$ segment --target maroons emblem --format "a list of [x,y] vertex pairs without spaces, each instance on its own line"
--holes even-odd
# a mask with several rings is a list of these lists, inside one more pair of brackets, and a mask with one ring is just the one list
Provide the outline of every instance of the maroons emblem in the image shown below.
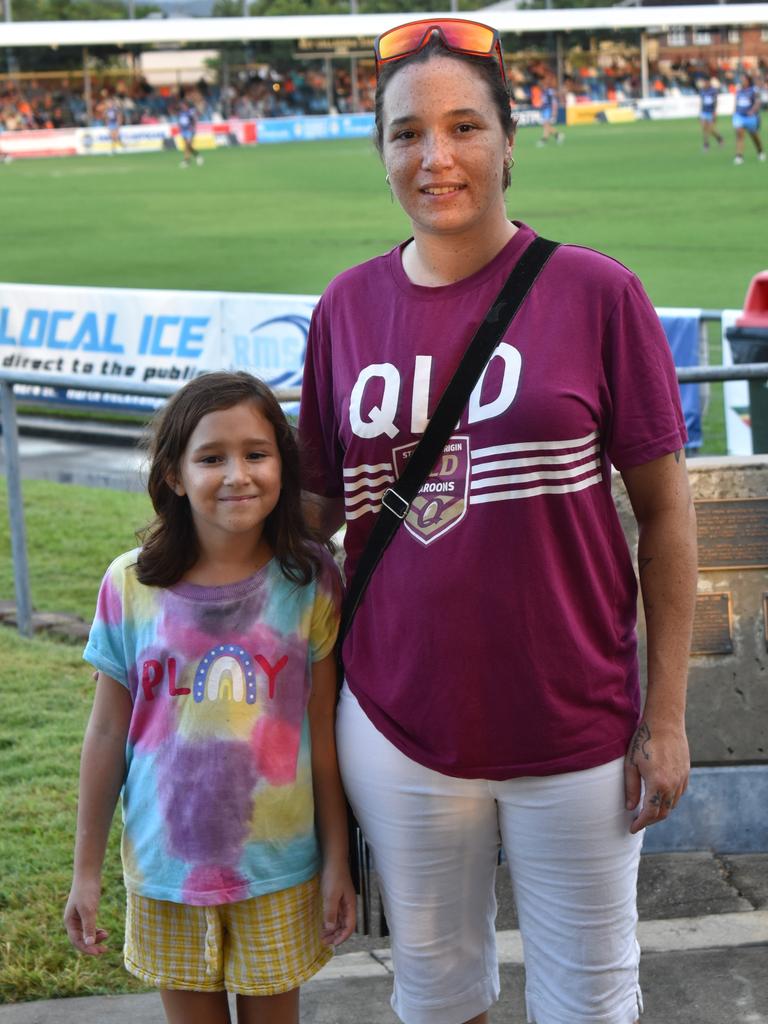
[[[463,435],[450,438],[432,472],[422,486],[412,504],[405,521],[405,526],[411,534],[424,544],[429,544],[458,524],[466,514],[469,476],[469,437]],[[397,477],[401,475],[410,456],[416,447],[416,443],[393,449],[393,460]]]

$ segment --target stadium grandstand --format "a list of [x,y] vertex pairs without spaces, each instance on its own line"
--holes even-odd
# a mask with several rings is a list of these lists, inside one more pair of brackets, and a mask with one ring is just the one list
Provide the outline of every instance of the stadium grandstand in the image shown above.
[[[155,18],[113,22],[112,39],[131,36],[126,26],[146,25],[141,43],[100,46],[78,64],[78,47],[51,43],[52,23],[0,24],[0,39],[23,27],[39,35],[39,43],[49,46],[44,70],[34,64],[42,50],[5,46],[5,72],[0,74],[0,132],[104,125],[107,110],[117,106],[123,125],[155,124],[175,120],[182,98],[193,102],[202,121],[371,111],[375,82],[369,43],[376,30],[369,15],[298,18],[210,18],[210,0],[160,0]],[[511,18],[523,19],[506,46],[513,104],[521,108],[537,107],[541,81],[554,73],[567,103],[691,95],[708,79],[717,78],[722,91],[735,91],[740,71],[748,68],[763,86],[768,78],[768,28],[765,4],[701,6],[698,19],[690,15],[697,6],[666,8],[670,17],[688,16],[690,24],[648,27],[627,8],[643,7],[641,0],[623,0],[616,8],[572,11],[519,11],[519,0],[503,0],[476,13],[506,31]],[[208,59],[195,68],[184,48],[164,50],[166,74],[142,66],[142,55],[153,55],[152,39],[190,38],[190,24],[199,29],[194,39],[203,40],[205,31],[212,32]],[[297,35],[277,46],[266,36],[265,22],[295,22]],[[317,30],[300,39],[301,30],[310,22],[328,22],[327,39],[317,39]],[[708,11],[732,9],[734,21],[707,24]],[[65,48],[70,56],[69,67],[54,69],[49,63]],[[259,22],[259,32],[241,32],[239,50],[232,42],[243,27]],[[227,33],[218,31],[222,22],[232,27],[231,39],[222,45]],[[545,32],[546,18],[554,15],[549,24],[560,29]],[[621,26],[636,26],[634,33]]]

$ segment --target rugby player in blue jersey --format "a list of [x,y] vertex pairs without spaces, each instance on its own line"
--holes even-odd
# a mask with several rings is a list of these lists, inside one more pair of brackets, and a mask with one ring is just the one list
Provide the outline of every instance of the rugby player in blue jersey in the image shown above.
[[122,111],[116,99],[111,98],[106,101],[103,115],[105,124],[108,130],[110,139],[110,155],[114,155],[118,149],[124,149],[125,147],[120,134],[120,127],[123,121]]
[[723,146],[724,139],[716,130],[717,107],[719,91],[719,81],[712,77],[700,92],[700,121],[702,129],[702,145],[705,152],[710,149],[710,138],[714,138],[719,146]]
[[543,134],[536,145],[542,146],[554,135],[556,142],[561,144],[565,139],[564,133],[556,129],[560,106],[560,100],[554,77],[550,75],[545,81],[545,86],[542,91],[542,99],[540,111],[540,115],[543,127]]
[[736,131],[736,153],[734,159],[736,166],[744,163],[744,137],[747,133],[754,143],[758,156],[758,160],[765,161],[766,157],[759,134],[761,101],[760,95],[754,83],[752,76],[743,72],[740,77],[740,87],[736,93],[735,100],[735,108],[733,116],[733,126]]
[[184,147],[184,153],[181,168],[189,167],[192,157],[198,165],[203,165],[203,158],[194,147],[194,142],[197,126],[197,115],[194,107],[189,101],[182,99],[180,109],[177,117],[180,133]]

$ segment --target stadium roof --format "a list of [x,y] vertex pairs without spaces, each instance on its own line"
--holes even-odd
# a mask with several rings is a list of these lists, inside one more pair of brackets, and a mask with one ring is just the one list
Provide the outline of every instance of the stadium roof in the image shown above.
[[[332,15],[211,18],[149,19],[97,21],[48,21],[0,23],[0,47],[117,45],[189,43],[212,43],[228,41],[295,39],[303,38],[326,39],[373,36],[398,23],[424,16],[424,12],[409,14]],[[494,26],[503,32],[524,32],[607,29],[664,29],[670,26],[768,25],[768,3],[725,4],[518,10],[486,9]],[[442,16],[457,17],[455,12],[445,11]]]

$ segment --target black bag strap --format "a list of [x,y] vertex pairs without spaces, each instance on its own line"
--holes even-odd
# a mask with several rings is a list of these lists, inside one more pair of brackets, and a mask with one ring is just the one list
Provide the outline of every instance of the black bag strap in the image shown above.
[[537,236],[522,254],[468,346],[456,370],[396,484],[384,492],[381,508],[357,566],[343,605],[338,651],[341,657],[341,646],[376,566],[407,513],[413,500],[434,466],[462,413],[472,391],[503,335],[525,299],[539,274],[559,244]]

